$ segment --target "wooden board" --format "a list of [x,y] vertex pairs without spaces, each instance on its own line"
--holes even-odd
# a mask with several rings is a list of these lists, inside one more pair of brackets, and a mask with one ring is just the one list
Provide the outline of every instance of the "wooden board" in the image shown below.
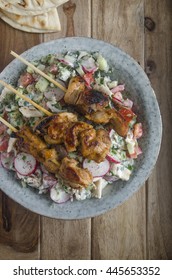
[[[7,197],[6,195],[0,192],[0,253],[0,259],[35,259],[39,258],[38,242],[39,236],[39,216],[27,210]],[[12,49],[17,52],[20,53],[36,44],[40,42],[40,35],[27,34],[14,29],[1,21],[0,24],[1,26],[0,30],[1,34],[1,38],[5,38],[4,40],[0,40],[0,50],[1,48],[0,57],[0,65],[1,71],[13,58],[10,54],[10,50]]]
[[[145,232],[146,220],[145,197],[145,187],[143,187],[137,193],[124,204],[116,209],[100,217],[93,219],[92,226],[92,259],[144,259],[146,256],[146,243]],[[144,1],[140,0],[130,1],[122,0],[94,0],[92,8],[92,34],[94,38],[102,39],[115,45],[127,52],[137,60],[143,67],[144,55]]]
[[148,259],[172,259],[172,174],[171,170],[172,162],[172,145],[171,141],[172,135],[172,128],[171,124],[172,114],[171,115],[172,109],[171,105],[172,103],[172,79],[171,75],[172,71],[172,1],[170,0],[159,1],[153,0],[151,1],[145,0],[145,15],[146,19],[145,26],[145,67],[151,81],[160,105],[163,123],[163,137],[160,155],[155,169],[148,182],[147,195],[147,237]]

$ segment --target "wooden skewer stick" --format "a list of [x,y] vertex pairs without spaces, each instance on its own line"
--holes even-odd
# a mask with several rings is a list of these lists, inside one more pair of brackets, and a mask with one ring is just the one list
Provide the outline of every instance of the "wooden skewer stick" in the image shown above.
[[15,57],[21,61],[25,64],[27,65],[34,70],[34,71],[38,73],[46,79],[58,87],[65,92],[68,90],[59,83],[46,74],[36,67],[31,63],[26,60],[22,57],[15,53],[16,52],[11,51],[10,54],[11,54]]
[[15,132],[19,131],[4,119],[0,116],[0,121],[4,124],[14,132]]
[[22,94],[10,85],[5,82],[1,80],[0,79],[0,84],[1,84],[5,87],[9,89],[11,91],[17,95],[21,98],[25,100],[26,101],[31,104],[39,110],[46,114],[46,115],[50,116],[54,115],[53,114],[39,105],[26,96]]

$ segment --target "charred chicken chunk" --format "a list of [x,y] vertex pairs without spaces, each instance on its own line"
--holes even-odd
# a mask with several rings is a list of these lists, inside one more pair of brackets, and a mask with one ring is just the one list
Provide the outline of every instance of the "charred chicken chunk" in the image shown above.
[[69,124],[69,122],[75,122],[77,121],[77,117],[75,114],[66,112],[62,112],[62,113],[55,114],[54,116],[48,117],[45,118],[38,123],[35,128],[35,131],[43,136],[46,143],[51,144],[62,144],[64,140],[64,134]]
[[92,128],[92,125],[88,124],[85,122],[77,122],[73,123],[70,123],[66,130],[66,133],[64,135],[64,143],[66,148],[68,152],[72,152],[77,150],[76,149],[80,143],[80,134],[84,131]]
[[67,104],[76,105],[77,102],[81,92],[84,92],[85,90],[86,89],[84,80],[80,77],[78,76],[76,76],[72,78],[71,79],[69,83],[68,88],[65,94],[64,99],[64,100]]
[[107,155],[110,149],[111,143],[110,139],[109,134],[106,130],[102,129],[95,130],[93,129],[88,129],[90,130],[86,130],[81,133],[81,151],[84,157],[89,158],[87,159],[93,160],[99,163],[103,161]]
[[62,113],[55,114],[52,116],[43,118],[39,123],[37,123],[34,129],[35,131],[39,133],[43,133],[46,132],[47,127],[49,127],[51,123],[52,126],[56,124],[56,123],[60,123],[73,122],[77,121],[78,119],[76,114],[65,112],[60,112]]
[[59,172],[59,176],[68,184],[73,188],[81,188],[89,186],[92,182],[93,179],[91,173],[86,169],[79,167],[77,161],[73,159],[70,159],[66,157],[62,161]]
[[84,114],[86,113],[90,113],[99,110],[103,110],[107,105],[108,107],[108,97],[104,94],[98,91],[94,90],[90,90],[85,87],[85,83],[81,77],[77,76],[70,80],[68,88],[66,93],[64,99],[67,104],[71,104],[75,106],[77,110]]
[[[103,161],[109,151],[108,142],[106,135],[107,135],[107,131],[102,129],[101,132],[104,137],[100,138],[100,131],[96,132],[92,125],[81,121],[77,121],[77,117],[71,113],[61,113],[50,120],[48,116],[48,123],[44,118],[44,131],[42,134],[42,129],[39,130],[46,143],[51,144],[61,144],[65,146],[67,152],[75,152],[78,147],[86,158],[89,154],[88,158],[93,159],[98,162]],[[88,150],[89,147],[87,147],[87,153],[85,145],[83,148],[84,142],[82,138],[82,134],[86,139],[86,134],[90,132],[94,134],[94,137],[90,139],[92,139],[92,146],[90,146],[90,153]],[[93,147],[93,142],[97,143]],[[93,153],[93,148],[97,150]],[[97,142],[96,142],[97,136],[98,138]],[[38,129],[35,130],[38,131]],[[39,126],[40,128],[40,123]]]
[[43,164],[49,172],[53,173],[57,173],[59,169],[60,165],[59,161],[58,154],[55,149],[48,149],[46,143],[38,136],[32,133],[32,131],[26,126],[16,133],[17,138],[16,147],[20,150],[22,150],[29,153],[37,159],[37,161]]
[[89,114],[86,115],[86,118],[98,124],[105,124],[109,123],[115,130],[120,136],[124,137],[127,135],[129,127],[129,121],[127,121],[114,109],[106,109],[102,111],[99,111]]

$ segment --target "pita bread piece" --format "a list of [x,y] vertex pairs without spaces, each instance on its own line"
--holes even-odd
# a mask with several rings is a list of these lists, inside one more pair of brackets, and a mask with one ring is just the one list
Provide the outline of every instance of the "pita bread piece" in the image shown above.
[[15,28],[23,31],[37,33],[41,33],[56,32],[61,30],[61,27],[58,13],[56,8],[54,8],[43,14],[35,16],[21,16],[5,12],[1,9],[0,10],[0,18],[10,25]]
[[69,0],[1,0],[0,3],[0,8],[5,11],[3,12],[9,12],[18,15],[27,15],[25,16],[32,15],[36,15],[41,14],[48,11],[53,8],[57,7],[68,1]]

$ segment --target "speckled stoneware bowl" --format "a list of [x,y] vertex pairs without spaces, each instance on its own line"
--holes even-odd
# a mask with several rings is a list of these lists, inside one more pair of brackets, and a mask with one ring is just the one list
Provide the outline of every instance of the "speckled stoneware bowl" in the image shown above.
[[[78,50],[95,51],[100,51],[107,60],[110,65],[115,68],[115,76],[118,76],[120,82],[125,83],[127,91],[129,91],[135,106],[135,111],[138,116],[138,121],[143,123],[144,136],[139,141],[143,153],[136,161],[136,167],[129,181],[125,182],[120,180],[105,188],[104,194],[101,199],[93,199],[82,201],[67,202],[63,204],[54,204],[49,198],[44,195],[40,195],[30,187],[26,188],[22,188],[20,184],[14,177],[13,173],[0,168],[0,188],[10,197],[20,204],[34,212],[50,217],[60,219],[76,219],[93,217],[102,214],[111,209],[116,207],[125,201],[137,191],[149,176],[156,162],[160,148],[162,132],[162,126],[160,113],[157,101],[155,95],[148,79],[144,72],[137,62],[128,55],[118,48],[105,42],[89,38],[75,37],[73,38],[64,38],[38,45],[23,53],[23,57],[29,60],[33,60],[38,59],[47,54],[52,53]],[[25,67],[21,62],[15,59],[4,70],[0,75],[0,78],[8,83],[14,84]],[[0,86],[0,91],[3,89]]]

